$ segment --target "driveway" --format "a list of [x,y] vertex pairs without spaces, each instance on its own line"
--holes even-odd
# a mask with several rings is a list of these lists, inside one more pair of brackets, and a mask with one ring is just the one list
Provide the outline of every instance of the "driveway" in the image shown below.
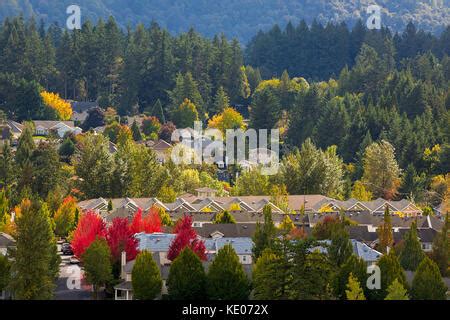
[[[55,291],[54,300],[90,300],[92,296],[91,291],[91,287],[84,282],[83,276],[83,272],[78,265],[71,265],[69,262],[70,256],[61,256],[60,273]],[[80,282],[78,280],[81,278]]]

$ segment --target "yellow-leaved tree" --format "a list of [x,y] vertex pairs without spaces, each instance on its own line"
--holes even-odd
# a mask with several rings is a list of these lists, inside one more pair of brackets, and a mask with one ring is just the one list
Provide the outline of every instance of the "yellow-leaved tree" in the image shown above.
[[42,98],[45,105],[55,111],[60,120],[70,120],[70,119],[72,115],[72,109],[70,103],[61,98],[58,94],[53,93],[45,91],[42,91],[40,94]]
[[208,123],[208,127],[212,128],[219,129],[225,137],[226,131],[228,129],[244,129],[245,127],[244,119],[242,115],[232,107],[226,107],[223,112],[216,115],[211,119],[210,119]]

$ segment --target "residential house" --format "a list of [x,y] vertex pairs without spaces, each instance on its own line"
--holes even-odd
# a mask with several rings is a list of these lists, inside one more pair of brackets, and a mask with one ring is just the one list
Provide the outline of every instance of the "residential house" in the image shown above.
[[35,136],[48,136],[53,131],[58,137],[62,138],[68,133],[72,133],[76,135],[82,133],[82,129],[75,126],[73,121],[45,121],[37,120],[33,121],[35,128]]
[[[370,247],[366,244],[362,242],[358,241],[354,239],[350,239],[353,249],[353,253],[358,257],[365,261],[368,266],[374,265],[383,254],[379,252]],[[309,250],[312,251],[318,250],[320,252],[327,254],[328,252],[328,248],[331,244],[331,240],[324,240],[320,241],[320,245]]]
[[170,150],[173,146],[164,140],[160,139],[158,141],[154,141],[150,140],[145,142],[145,145],[149,148],[155,152],[157,160],[162,164],[166,162],[170,157]]
[[328,198],[316,203],[313,208],[313,212],[321,213],[328,212],[348,211],[357,212],[367,211],[373,214],[383,214],[386,208],[389,207],[390,213],[394,213],[401,216],[416,216],[422,214],[422,210],[419,208],[411,201],[404,199],[397,201],[389,201],[381,198],[371,201],[360,201],[356,199],[351,199],[344,201],[337,200]]
[[[139,242],[138,249],[142,251],[146,250],[152,253],[153,258],[160,270],[163,283],[162,290],[162,294],[167,294],[167,289],[166,283],[170,270],[171,261],[166,258],[171,244],[176,235],[167,233],[156,233],[150,234],[140,233],[135,235]],[[232,246],[239,258],[239,260],[248,276],[251,276],[252,260],[252,249],[253,243],[250,238],[241,237],[239,238],[227,238],[203,239],[205,242],[207,261],[202,262],[206,272],[211,263],[219,250],[229,243]],[[133,300],[132,283],[132,271],[135,261],[130,261],[126,264],[124,255],[122,255],[122,270],[121,277],[123,282],[114,287],[116,300]]]
[[16,242],[13,237],[8,234],[1,232],[0,233],[0,255],[6,256],[9,250],[13,249],[15,247],[16,243]]
[[2,142],[6,141],[10,141],[12,146],[16,146],[21,135],[23,130],[23,125],[14,121],[10,120],[8,120],[1,125],[0,124],[1,136],[1,140]]

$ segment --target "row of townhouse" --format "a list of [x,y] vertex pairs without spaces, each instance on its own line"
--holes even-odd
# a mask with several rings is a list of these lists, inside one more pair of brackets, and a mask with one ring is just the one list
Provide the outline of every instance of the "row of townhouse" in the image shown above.
[[[74,125],[74,121],[54,121],[40,120],[32,121],[35,129],[34,136],[47,136],[54,132],[60,138],[64,137],[68,133],[72,133],[76,135],[82,133],[82,129]],[[2,140],[12,140],[13,142],[18,140],[24,129],[24,124],[19,123],[11,120],[7,120],[1,127],[2,133]]]
[[[270,196],[246,196],[234,197],[230,196],[218,197],[215,190],[207,188],[197,189],[197,195],[187,194],[181,196],[172,203],[164,203],[156,198],[122,198],[109,200],[102,198],[88,200],[78,203],[83,210],[92,210],[101,213],[108,222],[117,217],[132,217],[139,208],[146,212],[154,205],[167,211],[174,221],[184,214],[191,214],[195,223],[199,225],[212,222],[216,214],[225,210],[232,212],[238,222],[256,222],[261,221],[264,206],[271,206],[276,224],[287,214],[291,214],[296,222],[303,216],[298,213],[303,212],[307,215],[316,214],[319,218],[322,214],[344,212],[355,215],[367,213],[373,216],[382,216],[387,206],[393,215],[401,218],[405,218],[421,216],[422,210],[409,200],[391,201],[380,199],[364,202],[353,199],[345,201],[340,201],[321,195],[287,195],[287,202],[288,212],[284,211],[275,204]],[[109,201],[111,201],[112,210],[108,210]]]

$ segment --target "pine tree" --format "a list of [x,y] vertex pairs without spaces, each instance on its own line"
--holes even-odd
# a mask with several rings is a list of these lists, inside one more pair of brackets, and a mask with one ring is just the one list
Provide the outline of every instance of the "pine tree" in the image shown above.
[[374,289],[369,291],[369,297],[380,300],[385,298],[387,294],[387,289],[392,283],[396,279],[402,284],[404,288],[408,289],[406,278],[404,271],[401,266],[398,258],[393,249],[391,249],[388,254],[383,255],[378,261],[378,265],[380,269],[381,275],[381,290]]
[[1,292],[6,289],[9,284],[11,276],[11,264],[9,260],[8,256],[0,254],[0,292]]
[[250,291],[250,284],[237,255],[232,246],[228,244],[219,250],[208,270],[207,279],[207,289],[209,298],[215,300],[245,300],[248,298]]
[[143,251],[137,255],[133,268],[132,273],[132,278],[133,294],[136,299],[143,300],[152,300],[156,298],[161,292],[162,285],[162,281],[159,268],[153,258],[151,253],[147,251]]
[[253,97],[252,105],[250,111],[250,118],[251,126],[255,129],[267,129],[269,130],[275,127],[276,124],[280,118],[281,111],[281,107],[279,99],[272,93],[270,87],[257,92]]
[[353,253],[353,246],[349,238],[348,232],[344,228],[340,228],[332,233],[331,242],[330,246],[328,250],[329,257],[333,264],[337,266],[337,267],[341,267],[350,257]]
[[36,147],[33,140],[33,136],[32,129],[30,125],[26,125],[19,139],[17,149],[15,156],[16,163],[22,170],[27,162],[31,161],[31,157],[33,152]]
[[388,294],[384,300],[409,300],[409,298],[407,294],[407,291],[397,279],[396,278],[388,288],[387,290]]
[[449,252],[450,243],[448,231],[449,223],[449,218],[447,212],[445,223],[441,230],[438,234],[433,241],[433,245],[432,258],[438,266],[442,276],[444,277],[448,274],[449,266],[450,250]]
[[196,254],[189,248],[185,248],[172,263],[170,267],[169,276],[167,280],[168,292],[171,299],[176,300],[200,300],[206,298],[206,277],[204,269],[200,260]]
[[272,249],[266,248],[261,254],[254,265],[252,274],[253,290],[253,295],[254,299],[263,300],[271,300],[286,299],[287,284],[285,277],[288,273],[286,259],[276,253]]
[[345,291],[348,280],[351,273],[358,281],[362,285],[366,284],[367,278],[368,276],[366,272],[366,265],[365,261],[353,254],[352,254],[342,266],[341,266],[333,277],[331,284],[333,289],[333,292],[336,297],[340,299],[345,299],[346,295]]
[[419,265],[414,276],[412,284],[411,293],[413,299],[418,300],[445,300],[446,298],[447,287],[443,280],[442,280],[438,266],[432,260],[427,257],[425,257]]
[[212,107],[209,111],[210,111],[210,116],[217,114],[224,111],[225,108],[229,107],[230,104],[229,99],[222,86],[220,86],[214,98],[214,101]]
[[267,205],[263,208],[264,221],[264,225],[258,222],[256,228],[253,238],[254,245],[252,250],[254,259],[256,260],[266,248],[270,248],[273,242],[276,230],[275,226],[272,219],[272,210],[271,206]]
[[15,166],[14,159],[10,145],[8,142],[5,142],[3,146],[2,151],[0,157],[0,185],[5,188],[7,188],[11,185],[14,180],[15,176],[15,172],[14,170]]
[[350,273],[348,280],[347,288],[346,293],[347,300],[366,300],[364,293],[357,278],[352,275],[354,274]]
[[404,245],[401,251],[400,256],[400,262],[402,266],[405,270],[415,271],[425,256],[422,250],[421,245],[418,239],[416,222],[413,222],[410,227],[410,230],[405,234],[404,239]]
[[14,295],[17,299],[32,300],[44,300],[52,298],[55,286],[54,282],[58,274],[59,260],[56,249],[56,243],[53,234],[48,210],[46,204],[24,199],[21,205],[21,216],[16,220],[17,230],[17,235],[16,250],[12,267],[12,286]]
[[232,224],[236,223],[236,221],[232,214],[226,210],[217,214],[214,220],[214,223],[219,224]]
[[389,208],[386,204],[384,215],[384,219],[383,223],[379,226],[377,230],[379,241],[379,249],[382,253],[386,253],[388,249],[388,248],[392,248],[393,242],[393,235],[391,219],[389,209]]
[[142,141],[142,136],[139,128],[136,122],[137,121],[134,121],[131,128],[132,132],[133,140],[137,142]]

